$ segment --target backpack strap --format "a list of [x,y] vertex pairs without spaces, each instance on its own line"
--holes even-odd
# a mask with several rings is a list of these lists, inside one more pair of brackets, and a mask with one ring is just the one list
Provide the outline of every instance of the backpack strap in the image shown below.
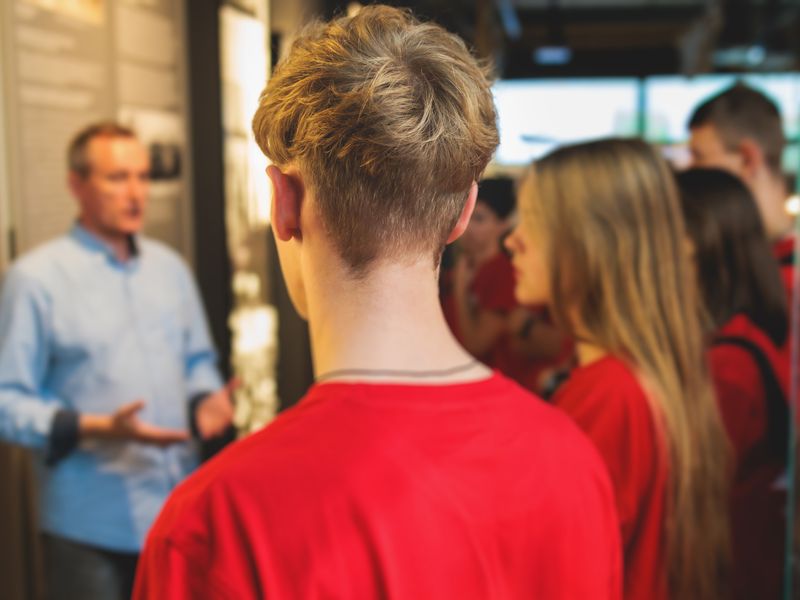
[[761,443],[769,454],[775,458],[779,458],[784,463],[787,459],[789,436],[789,409],[786,397],[774,371],[771,363],[763,351],[757,344],[746,338],[734,336],[721,336],[714,339],[713,345],[717,346],[723,344],[734,345],[745,350],[753,357],[760,372],[764,387],[767,413],[767,422],[766,433]]

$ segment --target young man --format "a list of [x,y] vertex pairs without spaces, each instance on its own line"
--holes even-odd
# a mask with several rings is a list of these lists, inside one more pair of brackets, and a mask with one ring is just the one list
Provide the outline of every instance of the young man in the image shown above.
[[795,237],[792,230],[793,222],[785,207],[788,193],[781,167],[781,158],[785,143],[780,113],[776,105],[760,92],[743,84],[737,84],[711,98],[696,108],[689,121],[690,139],[693,166],[721,168],[733,173],[748,185],[756,201],[768,236],[772,243],[775,255],[780,264],[785,286],[790,293],[792,288]]
[[620,541],[607,474],[585,438],[561,415],[509,381],[479,365],[452,339],[437,299],[437,265],[444,244],[462,234],[474,206],[478,180],[498,141],[489,83],[461,41],[435,25],[418,23],[406,11],[371,5],[352,17],[313,26],[302,33],[266,88],[254,120],[255,137],[274,165],[267,169],[274,188],[272,222],[284,275],[296,309],[310,322],[316,383],[301,401],[260,432],[231,447],[175,492],[151,533],[137,576],[134,598],[594,598],[617,598],[620,592]]
[[78,219],[69,233],[39,247],[17,260],[5,277],[0,298],[0,438],[36,450],[39,500],[46,580],[49,598],[119,600],[130,597],[138,554],[146,534],[171,489],[198,463],[195,448],[189,442],[190,405],[199,434],[207,438],[223,431],[232,420],[232,406],[217,369],[215,353],[192,276],[179,256],[163,245],[139,235],[148,201],[149,163],[148,153],[131,130],[114,123],[89,125],[75,137],[68,151],[69,186],[78,203]]

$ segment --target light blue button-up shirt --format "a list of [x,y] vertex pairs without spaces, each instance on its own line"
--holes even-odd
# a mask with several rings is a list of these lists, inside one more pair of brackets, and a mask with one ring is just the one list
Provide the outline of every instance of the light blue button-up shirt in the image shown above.
[[75,450],[51,467],[43,461],[56,411],[64,409],[85,413],[109,414],[122,405],[141,398],[147,402],[139,418],[158,426],[189,429],[188,399],[221,388],[222,382],[216,366],[216,357],[194,280],[180,257],[161,243],[138,237],[135,256],[121,264],[110,248],[77,224],[70,233],[27,253],[8,270],[0,294],[0,438],[37,450],[41,525],[45,532],[113,550],[131,552],[140,550],[146,534],[171,489],[197,465],[193,443],[176,444],[165,448],[133,442],[81,440]]

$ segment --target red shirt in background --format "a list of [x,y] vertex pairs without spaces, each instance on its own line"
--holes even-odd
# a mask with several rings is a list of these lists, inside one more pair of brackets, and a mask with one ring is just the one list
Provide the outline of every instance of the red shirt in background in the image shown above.
[[605,468],[591,444],[566,417],[497,373],[484,381],[448,386],[325,383],[314,386],[299,404],[283,413],[267,428],[227,448],[177,488],[152,529],[140,560],[134,598],[318,599],[331,598],[476,599],[537,598],[555,600],[620,598],[621,583],[620,543],[612,491]]
[[554,403],[572,417],[596,445],[608,468],[615,491],[624,555],[624,599],[629,600],[666,600],[668,596],[668,575],[666,565],[665,519],[667,515],[668,469],[667,451],[663,446],[647,396],[631,369],[621,359],[608,355],[592,363],[576,368],[554,396]]
[[[710,351],[711,371],[723,420],[736,454],[737,468],[732,490],[731,515],[734,560],[732,582],[735,599],[781,598],[784,554],[786,492],[774,485],[786,469],[786,460],[765,453],[762,444],[767,430],[767,403],[763,376],[751,352],[737,345],[722,343],[713,345]],[[789,362],[784,351],[776,347],[765,333],[757,327],[744,315],[737,315],[721,328],[717,336],[743,338],[757,345],[767,358],[784,393],[788,394],[789,378]]]

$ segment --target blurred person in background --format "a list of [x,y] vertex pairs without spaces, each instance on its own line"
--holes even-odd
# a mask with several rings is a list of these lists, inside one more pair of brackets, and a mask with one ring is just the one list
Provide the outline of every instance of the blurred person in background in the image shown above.
[[583,434],[562,414],[479,363],[457,343],[446,324],[437,296],[438,267],[443,247],[464,232],[476,200],[479,179],[498,142],[490,82],[461,39],[434,24],[417,22],[408,11],[370,4],[355,15],[313,25],[302,31],[266,86],[253,122],[256,140],[273,164],[267,170],[274,190],[271,219],[283,274],[296,310],[309,321],[316,382],[305,397],[260,432],[231,446],[182,485],[168,502],[149,536],[137,578],[135,598],[335,598],[472,599],[545,598],[549,600],[620,597],[620,548],[611,488],[602,461]]
[[781,163],[785,140],[780,113],[776,104],[762,93],[741,83],[737,84],[707,100],[695,109],[689,121],[692,166],[724,169],[739,177],[749,188],[756,202],[768,238],[773,245],[773,252],[781,267],[781,273],[789,298],[792,292],[795,237],[793,233],[793,219],[785,208],[789,194]]
[[733,548],[732,590],[735,599],[781,599],[784,559],[786,494],[785,485],[778,484],[787,467],[789,362],[786,353],[780,350],[788,341],[788,320],[784,287],[753,197],[741,180],[725,171],[713,169],[692,169],[679,174],[677,178],[709,331],[711,372],[728,437],[734,447],[737,465],[731,496],[731,513]]
[[514,297],[514,273],[509,257],[502,245],[502,239],[509,232],[516,202],[514,184],[510,178],[486,178],[479,183],[477,202],[468,226],[458,243],[458,251],[453,268],[445,273],[445,293],[442,300],[448,322],[457,338],[469,352],[490,367],[498,370],[538,394],[543,389],[540,382],[543,373],[570,359],[572,345],[562,332],[551,323],[546,306],[524,307]]
[[548,303],[555,318],[575,338],[578,364],[554,396],[554,403],[572,417],[596,444],[608,467],[615,490],[624,557],[624,597],[630,600],[720,600],[729,552],[727,501],[726,441],[704,359],[705,350],[699,316],[686,308],[696,306],[698,292],[685,250],[685,232],[674,180],[668,166],[655,150],[642,141],[612,139],[564,147],[535,162],[524,177],[519,194],[520,222],[507,241],[517,276],[516,296],[523,303]]
[[198,463],[189,428],[205,439],[223,432],[232,420],[232,404],[216,367],[216,356],[193,278],[180,256],[163,245],[140,235],[147,206],[150,167],[147,151],[132,131],[112,122],[90,125],[74,137],[68,152],[69,187],[78,203],[78,218],[70,232],[25,254],[14,263],[4,279],[0,301],[0,435],[6,441],[35,450],[46,583],[49,597],[64,600],[124,599],[130,596],[137,558],[147,532],[168,494]]

